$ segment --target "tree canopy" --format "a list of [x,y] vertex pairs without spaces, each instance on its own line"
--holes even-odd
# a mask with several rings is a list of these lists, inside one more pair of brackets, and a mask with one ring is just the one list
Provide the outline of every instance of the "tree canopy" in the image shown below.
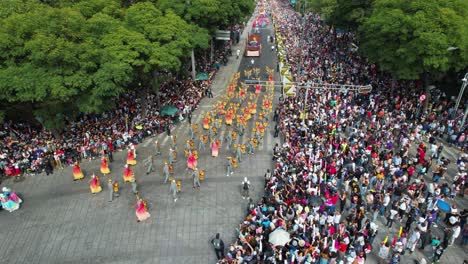
[[151,85],[154,71],[165,70],[176,72],[181,69],[184,59],[188,58],[192,48],[207,48],[209,44],[209,30],[217,23],[226,25],[237,20],[253,7],[251,0],[212,0],[132,1],[110,0],[4,0],[0,6],[0,97],[0,106],[3,111],[8,111],[10,105],[23,105],[48,128],[61,128],[66,118],[80,112],[87,113],[98,113],[114,105],[108,103],[121,93],[128,89],[130,84],[140,82],[144,85]]
[[424,72],[431,73],[446,72],[451,69],[459,70],[468,65],[468,2],[461,0],[440,1],[436,0],[415,0],[410,2],[403,0],[375,0],[370,16],[365,18],[359,29],[360,37],[360,45],[364,54],[372,61],[379,63],[383,70],[393,73],[397,78],[406,79],[418,79]]

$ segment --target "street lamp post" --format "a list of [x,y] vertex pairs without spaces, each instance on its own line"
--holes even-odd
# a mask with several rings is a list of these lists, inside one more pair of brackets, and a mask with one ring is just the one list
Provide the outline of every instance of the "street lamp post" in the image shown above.
[[459,105],[464,93],[464,91],[467,85],[468,81],[468,74],[467,72],[462,80],[462,85],[458,96],[456,101],[455,108],[455,114],[458,110]]
[[[455,114],[458,110],[458,108],[461,100],[463,96],[464,91],[468,83],[468,74],[467,72],[462,80],[463,81],[461,89],[456,102],[455,109]],[[465,105],[465,110],[460,127],[460,129],[463,129],[464,127],[468,112],[468,104],[466,107]]]

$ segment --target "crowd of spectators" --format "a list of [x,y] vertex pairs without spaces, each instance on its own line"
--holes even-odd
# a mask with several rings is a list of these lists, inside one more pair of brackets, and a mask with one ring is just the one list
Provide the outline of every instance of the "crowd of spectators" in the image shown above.
[[[350,49],[353,36],[350,32],[344,36],[337,35],[315,14],[306,14],[305,30],[301,29],[302,17],[289,8],[287,1],[270,1],[276,29],[285,43],[287,58],[297,81],[302,82],[315,82],[349,84],[370,84],[374,87],[370,94],[337,91],[311,90],[307,95],[301,90],[296,97],[281,98],[277,107],[278,123],[284,144],[274,147],[274,171],[265,175],[265,194],[258,204],[250,202],[246,217],[237,230],[237,239],[227,250],[227,255],[218,263],[292,263],[296,264],[371,263],[398,263],[416,250],[423,254],[420,263],[438,262],[447,248],[456,244],[468,245],[467,209],[462,197],[466,190],[466,164],[468,157],[465,153],[466,140],[464,128],[460,128],[458,113],[453,113],[453,103],[441,92],[435,93],[426,113],[419,97],[422,87],[416,82],[393,82],[389,76],[379,71],[377,65],[369,65]],[[442,154],[444,139],[456,145],[457,161],[451,161]],[[287,231],[289,238],[284,244],[273,238],[279,230]],[[301,114],[304,108],[304,96],[308,97],[304,123]],[[300,44],[306,46],[305,53],[301,52]],[[367,263],[371,253],[377,256]],[[379,232],[385,234],[377,240]]]

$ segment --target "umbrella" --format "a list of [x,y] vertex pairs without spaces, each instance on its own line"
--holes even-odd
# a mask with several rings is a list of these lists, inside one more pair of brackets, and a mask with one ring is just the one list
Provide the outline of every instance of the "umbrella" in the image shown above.
[[165,106],[161,109],[161,116],[172,116],[178,112],[180,110],[174,106],[167,105]]
[[139,130],[143,129],[142,125],[138,125],[137,124],[136,129]]
[[288,232],[287,232],[282,229],[277,229],[269,235],[269,243],[274,244],[272,245],[276,246],[280,245],[283,246],[290,240],[290,236]]
[[200,74],[199,72],[196,76],[195,80],[202,80],[200,81],[208,80],[209,78],[209,77],[208,73],[202,72]]
[[441,200],[437,200],[436,204],[439,209],[444,212],[450,212],[451,208],[451,206],[446,202]]

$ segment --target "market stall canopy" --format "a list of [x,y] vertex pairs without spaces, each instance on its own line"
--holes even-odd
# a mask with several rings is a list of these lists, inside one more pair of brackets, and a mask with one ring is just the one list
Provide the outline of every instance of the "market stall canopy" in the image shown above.
[[161,110],[161,116],[173,116],[179,111],[177,107],[169,105],[164,106]]

